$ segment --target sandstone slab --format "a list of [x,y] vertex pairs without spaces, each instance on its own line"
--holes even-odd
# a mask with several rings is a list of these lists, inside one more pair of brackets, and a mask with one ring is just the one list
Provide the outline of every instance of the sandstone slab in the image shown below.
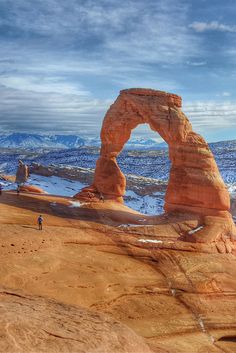
[[[236,302],[235,298],[236,288],[235,255],[231,253],[218,253],[216,246],[211,253],[212,244],[192,243],[178,240],[180,233],[196,227],[198,220],[192,218],[182,224],[179,216],[174,219],[166,219],[166,224],[160,224],[160,219],[144,217],[117,202],[91,203],[84,204],[77,208],[70,208],[71,199],[47,195],[23,194],[18,198],[14,192],[3,193],[0,199],[1,244],[0,249],[0,284],[11,292],[33,297],[41,296],[46,300],[51,300],[81,309],[105,316],[130,328],[139,337],[141,336],[154,352],[194,353],[205,352],[212,353],[235,352],[236,322]],[[36,222],[39,209],[45,221],[43,232],[38,231]],[[97,327],[91,325],[91,333]]]
[[143,339],[126,326],[107,316],[84,308],[68,305],[44,298],[28,296],[20,292],[1,288],[0,291],[0,352],[5,353],[31,353],[40,352],[51,353],[55,352],[94,353],[114,352],[115,353],[151,353],[150,348],[145,344]]

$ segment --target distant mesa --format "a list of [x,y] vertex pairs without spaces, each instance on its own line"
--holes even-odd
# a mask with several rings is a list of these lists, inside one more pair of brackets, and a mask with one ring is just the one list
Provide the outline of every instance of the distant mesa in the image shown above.
[[[158,133],[169,146],[169,156],[171,163],[171,167],[168,186],[165,198],[165,213],[194,213],[203,217],[203,221],[206,226],[204,230],[192,236],[190,240],[201,241],[208,241],[226,235],[235,235],[235,228],[230,211],[230,197],[219,171],[213,155],[204,139],[198,134],[194,132],[188,119],[181,110],[182,100],[179,96],[165,92],[148,89],[135,88],[121,91],[119,96],[106,113],[101,130],[101,148],[100,157],[97,161],[94,180],[91,186],[85,188],[74,197],[81,198],[91,198],[90,194],[101,195],[106,199],[122,202],[126,187],[126,179],[119,167],[116,159],[131,136],[131,131],[141,124],[149,124],[150,128]],[[212,225],[217,222],[218,227],[212,234]]]

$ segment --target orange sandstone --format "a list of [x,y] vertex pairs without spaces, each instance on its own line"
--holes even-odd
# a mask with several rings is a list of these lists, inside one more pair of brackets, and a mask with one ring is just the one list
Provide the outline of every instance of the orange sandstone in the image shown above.
[[26,182],[29,176],[29,170],[28,166],[24,164],[20,159],[18,162],[18,167],[17,169],[15,182],[20,185]]
[[[87,198],[88,193],[103,194],[104,198],[122,202],[126,186],[126,180],[117,163],[117,157],[130,137],[132,130],[140,124],[146,123],[164,139],[169,147],[169,157],[171,161],[171,167],[168,186],[165,198],[165,204],[164,208],[167,213],[173,212],[182,213],[195,213],[204,217],[213,217],[213,221],[208,218],[202,222],[211,224],[215,222],[220,224],[220,235],[229,235],[235,234],[235,227],[230,212],[230,199],[229,194],[220,174],[212,153],[205,140],[198,134],[193,131],[191,124],[181,109],[181,97],[174,94],[148,89],[130,89],[121,91],[119,96],[106,113],[101,130],[101,148],[100,157],[97,162],[93,184],[74,197]],[[218,234],[213,235],[208,230],[205,239],[211,240],[217,238]],[[225,219],[222,226],[221,218]],[[191,238],[197,240],[194,234]]]
[[41,188],[37,186],[33,185],[21,185],[20,187],[20,191],[23,192],[30,193],[45,194],[46,192]]

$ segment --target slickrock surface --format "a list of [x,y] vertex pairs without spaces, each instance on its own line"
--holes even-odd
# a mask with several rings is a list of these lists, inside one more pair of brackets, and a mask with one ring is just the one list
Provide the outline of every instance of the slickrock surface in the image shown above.
[[83,308],[67,305],[43,298],[24,295],[20,292],[4,289],[0,289],[0,311],[1,315],[0,324],[1,335],[0,346],[0,352],[8,353],[15,352],[23,353],[30,352],[43,352],[47,353],[52,352],[79,352],[84,353],[91,352],[102,353],[107,352],[128,353],[151,353],[151,351],[142,338],[138,336],[126,326],[107,316]]
[[165,198],[165,204],[164,208],[166,212],[177,212],[181,214],[193,212],[203,217],[204,230],[192,237],[196,242],[201,241],[210,242],[236,236],[236,231],[230,212],[230,197],[219,171],[212,153],[204,139],[198,134],[194,132],[188,119],[181,110],[181,97],[169,93],[147,89],[130,89],[121,91],[117,99],[105,115],[101,131],[101,150],[100,157],[97,162],[93,184],[75,196],[81,199],[89,199],[88,196],[102,194],[105,198],[122,202],[126,186],[126,180],[117,163],[116,158],[130,137],[132,130],[140,124],[146,123],[164,139],[169,146],[169,156],[172,164],[170,172],[169,181]]
[[[55,352],[88,352],[100,339],[106,348],[105,352],[114,353],[113,345],[117,343],[126,352],[132,352],[135,343],[147,353],[146,343],[153,352],[186,353],[220,353],[225,352],[236,353],[236,262],[235,251],[222,254],[215,244],[185,242],[180,240],[180,234],[191,236],[201,230],[197,219],[193,215],[183,222],[180,215],[160,221],[160,217],[148,217],[133,211],[120,203],[110,201],[82,204],[74,199],[35,194],[21,194],[17,197],[14,192],[3,192],[0,198],[0,285],[8,292],[21,293],[26,299],[0,293],[1,307],[4,312],[4,306],[8,313],[0,316],[0,330],[2,353],[7,346],[9,352],[24,351],[14,347],[26,347],[25,352],[33,352],[37,341],[42,351]],[[43,231],[38,231],[36,222],[39,211],[43,216],[45,221]],[[129,331],[124,332],[124,325],[128,326],[139,338]],[[22,327],[22,331],[18,330],[14,320]],[[84,341],[80,342],[66,339],[69,337]],[[84,324],[84,317],[89,319]],[[104,314],[110,317],[105,319]]]

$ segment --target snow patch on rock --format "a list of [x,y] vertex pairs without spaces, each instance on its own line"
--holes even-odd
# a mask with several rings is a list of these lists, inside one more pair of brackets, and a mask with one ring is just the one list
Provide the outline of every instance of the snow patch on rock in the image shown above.
[[189,235],[191,235],[197,232],[202,229],[203,229],[203,226],[200,226],[188,232]]
[[163,243],[163,241],[162,240],[148,239],[140,239],[137,241],[144,243]]
[[70,201],[70,203],[69,207],[74,208],[78,208],[82,206],[83,204],[81,202],[77,201]]

